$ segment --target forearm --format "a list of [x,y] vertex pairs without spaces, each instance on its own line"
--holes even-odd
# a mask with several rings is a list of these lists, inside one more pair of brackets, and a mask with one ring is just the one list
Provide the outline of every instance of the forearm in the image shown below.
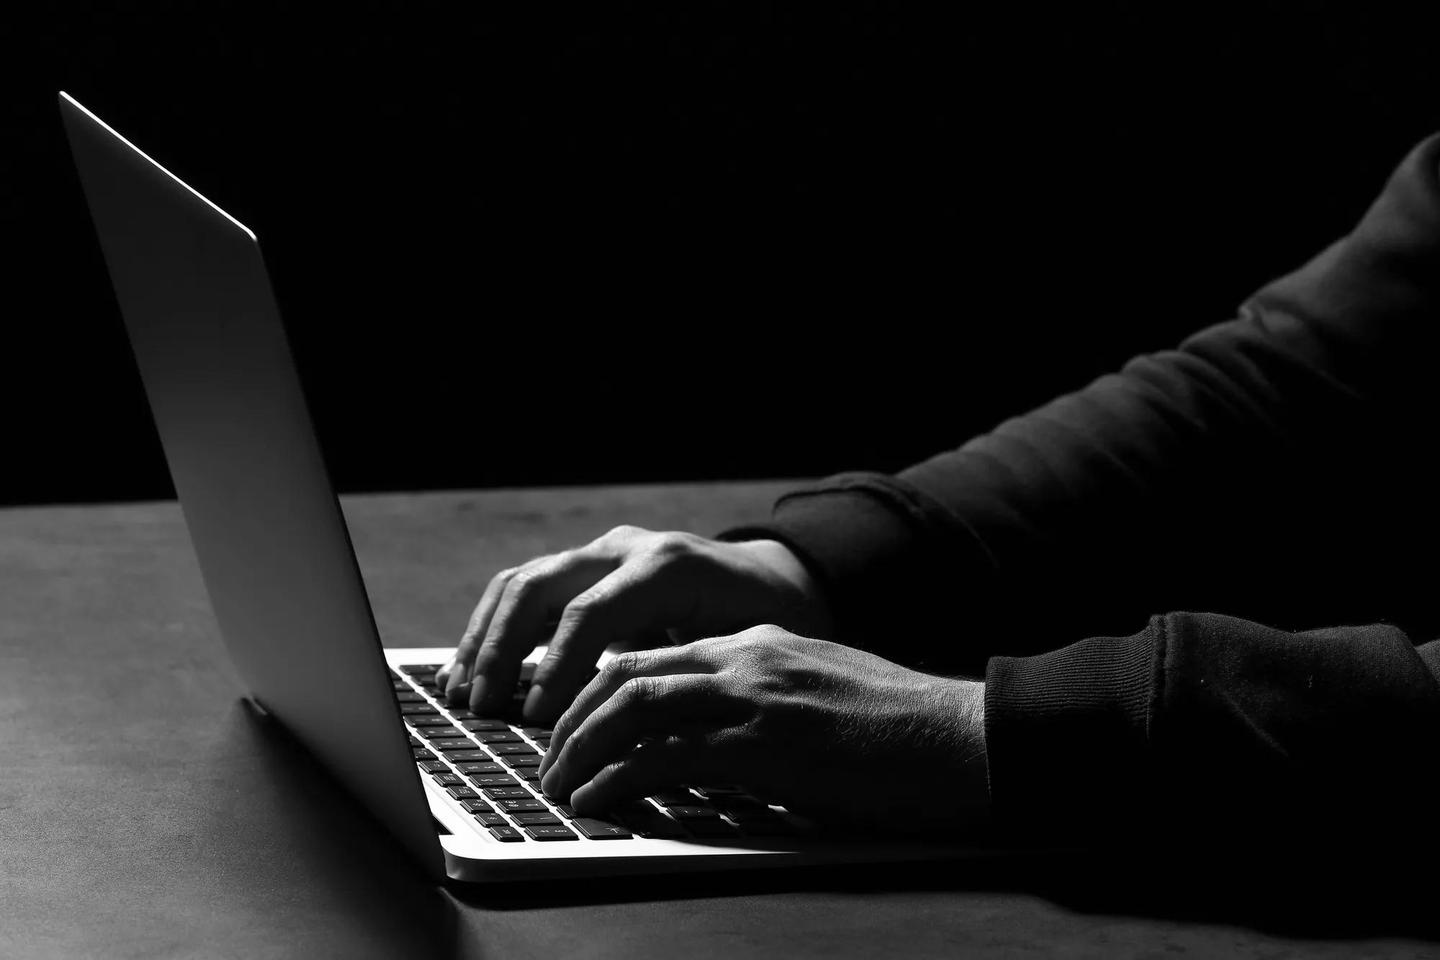
[[[750,532],[786,542],[820,581],[846,641],[932,668],[977,672],[992,653],[1032,654],[1089,634],[1130,631],[1153,609],[1221,609],[1290,626],[1390,618],[1419,629],[1438,625],[1425,583],[1395,561],[1404,539],[1423,546],[1440,532],[1440,516],[1423,462],[1432,433],[1434,404],[1421,374],[1440,349],[1440,190],[1436,184],[1440,139],[1431,139],[1410,155],[1358,229],[1303,269],[1261,290],[1232,321],[1201,332],[1175,350],[1140,357],[1113,374],[896,476],[845,474],[781,499],[771,522]],[[1292,572],[1284,584],[1266,575],[1278,566]]]
[[1440,640],[1417,648],[1397,628],[1381,625],[1292,633],[1213,614],[1179,613],[1153,619],[1148,629],[1130,637],[1089,639],[1041,656],[992,659],[986,674],[986,719],[991,798],[997,820],[1019,834],[1079,841],[1144,836],[1153,829],[1197,840],[1218,836],[1278,843],[1314,832],[1337,844],[1357,840],[1402,809],[1420,810],[1440,800]]

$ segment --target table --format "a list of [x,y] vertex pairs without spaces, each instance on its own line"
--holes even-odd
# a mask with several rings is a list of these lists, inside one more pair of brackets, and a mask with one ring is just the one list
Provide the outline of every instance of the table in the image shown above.
[[[177,505],[160,503],[0,510],[0,956],[7,957],[633,957],[771,957],[1092,955],[1415,956],[1440,953],[1440,927],[1429,904],[1363,898],[1370,879],[1287,897],[1265,876],[1232,896],[1232,880],[1247,880],[1245,865],[1219,881],[1179,869],[1160,876],[1127,860],[1098,854],[923,868],[892,866],[490,888],[439,887],[422,879],[388,837],[287,738],[244,706],[241,686],[224,655]],[[588,539],[620,523],[708,532],[761,517],[784,482],[382,495],[345,498],[344,506],[386,644],[423,647],[455,639],[490,572],[528,557]]]

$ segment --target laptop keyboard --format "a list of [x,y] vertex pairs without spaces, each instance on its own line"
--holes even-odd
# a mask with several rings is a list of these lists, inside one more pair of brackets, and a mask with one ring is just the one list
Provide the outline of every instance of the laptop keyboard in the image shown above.
[[[477,715],[466,709],[449,707],[433,682],[438,663],[397,667],[391,680],[419,770],[439,784],[498,841],[507,842],[621,841],[639,838],[724,840],[746,837],[789,837],[801,831],[783,810],[768,805],[739,788],[725,785],[677,788],[627,805],[600,818],[578,817],[568,804],[553,802],[541,794],[537,768],[550,742],[551,730]],[[516,692],[511,715],[518,716],[529,686],[528,669]]]

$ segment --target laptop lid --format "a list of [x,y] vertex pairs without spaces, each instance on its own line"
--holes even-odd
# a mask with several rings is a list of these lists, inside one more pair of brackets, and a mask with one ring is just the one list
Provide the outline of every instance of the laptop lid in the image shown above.
[[389,828],[433,876],[444,877],[444,860],[397,708],[366,591],[316,438],[255,233],[171,174],[63,91],[58,94],[64,125],[205,583],[227,650],[254,697],[327,766]]

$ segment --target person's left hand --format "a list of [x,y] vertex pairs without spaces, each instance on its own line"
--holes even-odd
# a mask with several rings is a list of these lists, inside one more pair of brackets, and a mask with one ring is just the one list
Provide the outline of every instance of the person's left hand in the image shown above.
[[988,798],[983,719],[983,683],[926,675],[841,644],[801,637],[774,626],[758,626],[731,637],[701,640],[684,646],[621,654],[610,660],[561,718],[540,769],[544,792],[588,815],[599,815],[624,803],[680,785],[739,784],[766,800],[818,821],[902,832],[935,820],[975,822],[988,811]]

